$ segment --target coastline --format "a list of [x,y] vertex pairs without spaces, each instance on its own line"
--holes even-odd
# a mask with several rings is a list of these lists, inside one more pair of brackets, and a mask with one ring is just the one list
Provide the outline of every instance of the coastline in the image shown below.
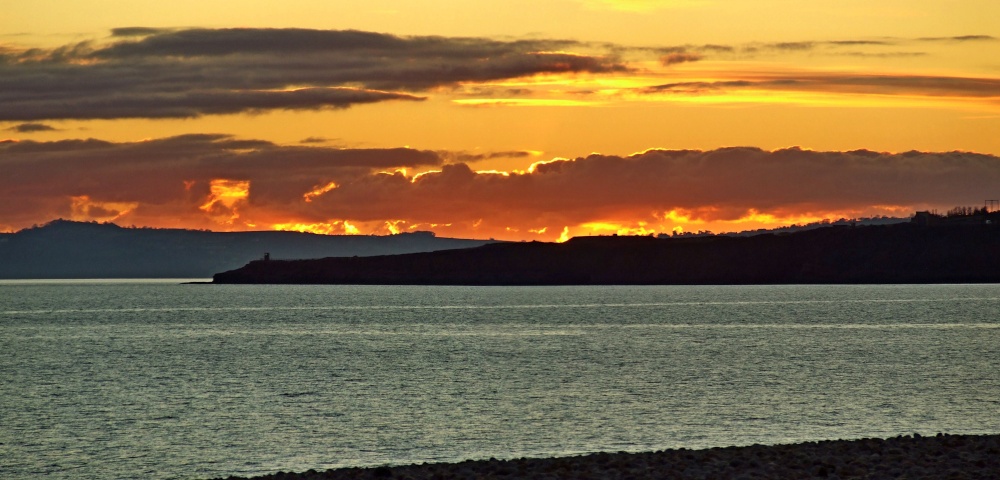
[[428,479],[506,478],[513,479],[636,479],[766,478],[793,479],[809,478],[852,479],[901,478],[914,479],[933,478],[964,479],[995,478],[1000,469],[1000,435],[952,435],[939,433],[934,436],[909,435],[882,439],[834,440],[782,445],[757,445],[696,450],[681,449],[639,453],[598,453],[572,457],[471,460],[462,462],[359,468],[345,468],[295,473],[282,472],[254,477],[230,476],[227,480],[383,479],[387,478]]
[[387,256],[335,257],[307,260],[257,260],[235,270],[214,274],[213,284],[322,284],[518,286],[547,285],[708,285],[1000,283],[1000,228],[994,225],[971,227],[924,227],[909,223],[881,227],[830,227],[782,235],[771,234],[742,237],[655,238],[646,236],[576,237],[564,243],[496,243],[473,248]]

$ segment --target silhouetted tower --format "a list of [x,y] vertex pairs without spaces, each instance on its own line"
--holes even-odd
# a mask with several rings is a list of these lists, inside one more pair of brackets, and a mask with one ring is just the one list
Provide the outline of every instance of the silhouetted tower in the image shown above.
[[270,259],[270,254],[269,252],[265,252],[263,258],[264,261],[269,261]]

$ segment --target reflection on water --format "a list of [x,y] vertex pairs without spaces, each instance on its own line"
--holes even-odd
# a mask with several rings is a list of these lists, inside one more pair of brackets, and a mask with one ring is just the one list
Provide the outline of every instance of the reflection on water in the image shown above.
[[1,282],[0,291],[0,413],[0,477],[130,478],[207,477],[357,465],[556,455],[598,451],[647,450],[922,433],[997,433],[1000,429],[1000,319],[1000,285],[885,286],[619,287],[453,287],[180,285],[172,282]]

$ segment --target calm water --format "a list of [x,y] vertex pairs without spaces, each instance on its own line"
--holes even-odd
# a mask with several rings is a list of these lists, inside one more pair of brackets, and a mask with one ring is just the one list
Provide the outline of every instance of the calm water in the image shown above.
[[636,451],[923,433],[1000,433],[1000,285],[679,287],[433,287],[180,285],[172,282],[0,282],[0,478],[202,478],[348,466],[572,454],[599,451]]

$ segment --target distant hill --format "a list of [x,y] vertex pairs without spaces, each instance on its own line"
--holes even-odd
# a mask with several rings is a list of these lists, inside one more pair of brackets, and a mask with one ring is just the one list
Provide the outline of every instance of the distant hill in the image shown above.
[[273,259],[296,259],[338,256],[362,256],[398,254],[480,246],[490,241],[440,238],[429,232],[418,232],[387,236],[339,236],[277,231],[229,233],[172,229],[124,228],[114,225],[57,220],[42,226],[0,236],[0,278],[11,279],[72,278],[209,278],[214,273],[236,268],[268,252]]
[[240,269],[214,275],[214,283],[436,284],[480,285],[637,284],[788,284],[811,283],[937,283],[1000,282],[1000,227],[992,225],[924,227],[913,224],[862,227],[834,226],[786,234],[767,234],[744,237],[716,236],[665,238],[641,237],[581,237],[562,244],[536,242],[495,244],[468,249],[406,255],[290,261],[254,261]]

